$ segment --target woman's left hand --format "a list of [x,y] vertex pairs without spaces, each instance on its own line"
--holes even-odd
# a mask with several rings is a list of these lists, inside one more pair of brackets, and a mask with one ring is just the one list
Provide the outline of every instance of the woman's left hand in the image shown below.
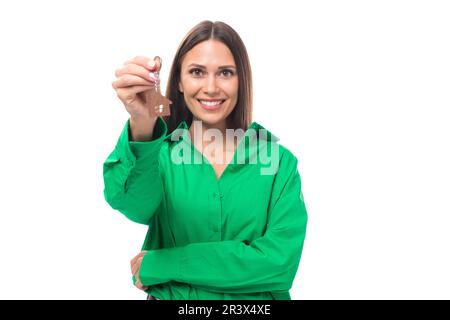
[[147,252],[148,251],[143,251],[141,252],[131,260],[131,269],[132,273],[135,277],[136,281],[135,285],[138,289],[142,290],[146,290],[150,287],[146,286],[145,285],[144,287],[139,278],[139,271],[143,258],[143,257]]

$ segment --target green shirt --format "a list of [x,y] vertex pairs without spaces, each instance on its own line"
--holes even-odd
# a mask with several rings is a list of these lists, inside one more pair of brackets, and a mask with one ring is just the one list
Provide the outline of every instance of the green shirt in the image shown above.
[[[144,142],[129,141],[129,120],[127,121],[114,149],[103,164],[104,188],[105,199],[111,206],[133,221],[150,226],[141,250],[148,250],[143,259],[139,274],[142,284],[149,287],[147,293],[164,300],[291,299],[289,292],[299,265],[307,224],[307,214],[301,190],[301,181],[297,167],[297,159],[291,152],[277,142],[277,138],[254,121],[239,142],[233,158],[218,180],[211,164],[194,146],[191,140],[186,122],[182,122],[174,132],[168,135],[166,124],[162,118],[157,119],[152,140]],[[175,153],[191,161],[173,161]]]

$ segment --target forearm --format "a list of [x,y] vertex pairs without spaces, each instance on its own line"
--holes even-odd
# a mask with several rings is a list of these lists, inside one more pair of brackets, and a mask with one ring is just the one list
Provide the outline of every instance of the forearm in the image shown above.
[[167,127],[162,119],[154,125],[153,139],[150,141],[129,141],[130,122],[127,122],[125,126],[114,150],[106,160],[103,167],[103,174],[105,187],[104,192],[106,201],[115,209],[121,212],[130,219],[139,223],[148,224],[150,220],[160,203],[162,197],[163,187],[162,179],[159,166],[159,154],[164,139],[167,132]]
[[196,243],[181,247],[170,248],[150,251],[144,256],[140,274],[141,280],[144,285],[152,285],[172,281],[184,282],[197,287],[212,291],[234,293],[241,293],[280,290],[289,290],[296,273],[302,250],[304,235],[304,227],[298,226],[297,239],[286,239],[277,235],[262,237],[249,244],[239,241],[227,241]]

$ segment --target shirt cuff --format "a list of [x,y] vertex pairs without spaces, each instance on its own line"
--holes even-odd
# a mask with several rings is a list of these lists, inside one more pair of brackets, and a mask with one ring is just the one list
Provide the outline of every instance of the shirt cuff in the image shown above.
[[171,281],[180,281],[180,274],[182,258],[182,247],[176,247],[172,248],[168,248],[148,251],[143,257],[139,272],[139,278],[144,286],[150,286]]

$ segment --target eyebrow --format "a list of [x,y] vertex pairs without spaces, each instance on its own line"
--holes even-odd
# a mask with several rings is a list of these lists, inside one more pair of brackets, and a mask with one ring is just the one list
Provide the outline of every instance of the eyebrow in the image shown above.
[[[226,65],[218,67],[218,69],[232,68],[236,69],[237,68],[233,65]],[[206,69],[206,67],[202,65],[193,63],[188,66],[189,67],[190,67],[194,66],[199,68]]]

